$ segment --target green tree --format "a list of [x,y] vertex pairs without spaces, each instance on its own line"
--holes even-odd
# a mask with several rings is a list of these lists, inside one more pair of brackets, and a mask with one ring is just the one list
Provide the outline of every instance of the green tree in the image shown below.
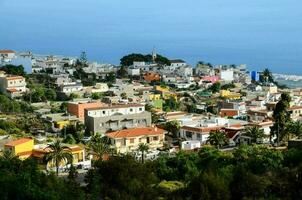
[[289,124],[288,125],[287,130],[288,128],[288,132],[294,135],[299,138],[302,138],[302,123],[299,121],[295,121],[297,122],[292,122]]
[[141,154],[141,159],[143,165],[144,163],[145,152],[146,153],[147,153],[149,149],[149,146],[147,144],[141,143],[140,142],[138,149],[139,152],[140,150]]
[[145,110],[151,113],[151,120],[153,124],[156,124],[158,121],[160,117],[156,112],[155,109],[152,105],[148,104],[145,105]]
[[219,82],[214,83],[212,86],[210,86],[208,90],[212,92],[212,93],[216,93],[220,92],[221,87],[221,83]]
[[288,134],[288,132],[286,128],[291,121],[290,115],[288,111],[288,109],[290,105],[291,98],[289,94],[285,93],[281,93],[281,98],[276,105],[275,109],[273,113],[274,123],[275,121],[274,125],[271,130],[271,136],[277,136],[277,143],[285,138]]
[[116,82],[116,74],[114,72],[110,72],[106,77],[105,81],[108,83],[112,83],[111,84]]
[[245,135],[251,138],[251,142],[254,143],[256,143],[263,140],[264,136],[265,138],[264,130],[259,128],[258,126],[253,126],[251,127],[247,127],[245,130]]
[[117,72],[117,76],[121,78],[123,78],[127,77],[128,72],[127,71],[126,67],[122,65],[118,71]]
[[25,76],[26,74],[25,70],[24,72],[24,67],[22,65],[14,66],[16,65],[12,65],[8,64],[10,65],[6,65],[0,68],[0,70],[4,71],[8,74],[14,75]]
[[50,101],[52,101],[56,100],[57,95],[54,89],[46,89],[44,93],[46,94],[44,94],[46,99]]
[[266,69],[264,69],[260,76],[260,81],[264,83],[273,83],[274,81],[272,73],[267,67]]
[[100,93],[92,93],[91,98],[95,100],[102,99],[102,98],[104,95],[105,94],[98,92]]
[[175,98],[171,96],[171,97],[165,100],[163,104],[163,110],[168,112],[170,111],[174,111],[179,110],[180,104]]
[[101,135],[99,134],[95,134],[90,141],[88,145],[89,154],[92,155],[99,160],[102,161],[104,155],[108,155],[113,153],[114,151],[114,150],[111,146],[110,139],[106,137],[101,137]]
[[164,126],[165,130],[166,130],[174,136],[175,138],[179,136],[178,135],[180,128],[180,123],[178,121],[174,120],[172,121],[170,121],[166,122]]
[[225,133],[217,130],[218,131],[211,131],[207,140],[207,142],[211,144],[211,145],[215,145],[217,148],[218,149],[223,145],[224,145],[229,142],[228,141],[227,137]]
[[58,177],[59,171],[59,167],[62,162],[66,162],[68,164],[72,163],[73,157],[71,151],[71,150],[68,146],[64,146],[60,140],[58,139],[53,142],[54,143],[49,144],[46,148],[50,148],[50,152],[46,154],[45,155],[45,161],[48,162],[53,161],[56,168],[56,174]]
[[67,134],[65,138],[63,140],[64,143],[71,144],[76,144],[76,141],[72,134]]

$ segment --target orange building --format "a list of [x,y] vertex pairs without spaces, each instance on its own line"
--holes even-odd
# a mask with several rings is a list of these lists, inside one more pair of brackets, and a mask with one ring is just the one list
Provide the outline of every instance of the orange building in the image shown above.
[[157,73],[153,72],[147,72],[143,77],[145,81],[151,83],[149,82],[156,81],[160,81],[161,79],[161,75]]
[[105,105],[104,103],[98,102],[69,102],[67,106],[67,110],[69,113],[74,115],[78,117],[80,119],[78,120],[84,121],[84,116],[85,118],[84,111],[85,109],[96,108],[98,108]]
[[239,110],[235,109],[221,109],[220,112],[220,116],[223,117],[231,117],[238,116],[239,114]]

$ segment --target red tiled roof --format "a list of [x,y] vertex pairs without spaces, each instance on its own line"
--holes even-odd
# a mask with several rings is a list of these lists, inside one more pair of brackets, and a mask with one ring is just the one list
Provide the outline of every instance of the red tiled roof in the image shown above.
[[18,90],[14,88],[8,88],[7,91],[11,93],[18,92]]
[[0,53],[3,54],[12,53],[16,53],[14,51],[10,50],[0,50]]
[[28,138],[20,138],[22,139],[15,140],[10,142],[4,145],[7,146],[16,146],[30,141],[34,139]]
[[24,77],[22,76],[10,76],[6,77],[7,80],[11,80],[24,79]]
[[121,138],[134,137],[148,135],[160,135],[164,134],[164,130],[159,128],[147,127],[143,127],[145,128],[140,128],[126,129],[114,132],[113,132],[106,134],[108,137],[113,138]]

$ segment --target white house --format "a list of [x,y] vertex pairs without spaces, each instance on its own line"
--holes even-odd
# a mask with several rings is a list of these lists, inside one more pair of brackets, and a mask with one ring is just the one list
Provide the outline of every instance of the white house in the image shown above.
[[14,52],[16,51],[8,50],[0,50],[0,61],[5,62],[9,62],[14,58],[16,53]]
[[202,146],[201,145],[200,141],[183,141],[181,144],[181,149],[184,150],[191,150],[198,149]]
[[234,80],[234,74],[233,70],[221,70],[220,73],[220,79],[224,81],[230,82]]
[[170,60],[171,66],[174,67],[180,67],[185,66],[188,64],[186,62],[180,59],[176,59],[174,60]]
[[140,68],[130,68],[132,67],[128,68],[127,72],[128,70],[128,75],[133,76],[139,76],[140,74]]
[[0,91],[5,94],[6,94],[12,98],[22,96],[26,91],[26,83],[25,78],[21,76],[8,75],[4,75],[0,77]]

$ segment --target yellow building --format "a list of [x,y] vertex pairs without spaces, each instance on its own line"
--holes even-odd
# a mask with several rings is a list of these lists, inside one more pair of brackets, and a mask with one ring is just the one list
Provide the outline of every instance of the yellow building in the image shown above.
[[160,100],[161,99],[161,95],[159,94],[149,94],[149,100],[151,101]]
[[164,130],[156,127],[143,127],[145,128],[140,128],[126,129],[114,132],[109,133],[106,135],[111,141],[112,146],[120,153],[125,153],[129,152],[136,151],[141,143],[147,144],[150,150],[154,150],[158,148],[163,148],[164,140],[165,136],[164,134]]
[[177,101],[178,97],[177,99],[177,94],[173,92],[170,91],[169,87],[167,87],[155,86],[155,90],[159,93],[160,93],[161,97],[164,99],[168,99],[172,97],[173,98]]
[[169,92],[169,90],[170,92],[169,87],[155,86],[155,90],[161,92]]
[[221,90],[220,92],[220,96],[224,98],[230,99],[234,100],[239,99],[241,98],[241,94],[239,93],[235,93],[231,92],[228,90]]
[[[38,163],[40,164],[42,168],[53,168],[55,164],[51,162],[47,163],[44,162],[44,157],[47,153],[51,152],[51,149],[46,146],[48,145],[34,145],[34,140],[30,138],[22,138],[5,144],[4,149],[10,151],[16,156],[23,160],[30,157],[37,159]],[[64,144],[65,147],[66,145],[69,149],[68,150],[72,153],[73,157],[73,164],[76,165],[83,164],[85,161],[85,148],[82,147],[78,145],[74,145]],[[62,161],[61,166],[65,166],[66,164],[67,163],[63,162]]]
[[17,156],[22,160],[27,158],[30,157],[34,148],[34,140],[30,138],[21,138],[21,139],[9,142],[10,143],[5,144],[4,149],[12,152],[13,154],[13,155]]
[[54,127],[60,129],[61,130],[66,126],[70,125],[71,124],[75,124],[70,122],[72,121],[66,120],[62,120],[60,121],[55,121],[54,123]]

